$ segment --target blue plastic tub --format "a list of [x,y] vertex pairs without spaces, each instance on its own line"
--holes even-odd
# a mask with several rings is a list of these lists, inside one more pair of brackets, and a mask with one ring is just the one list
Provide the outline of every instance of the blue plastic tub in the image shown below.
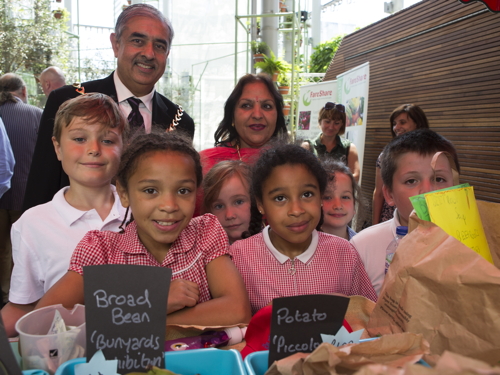
[[[264,375],[268,368],[269,351],[260,351],[258,352],[254,352],[245,357],[244,363],[246,371],[247,371],[247,375]],[[425,361],[421,360],[417,363],[427,367],[430,367]],[[363,341],[368,341],[372,339],[360,340]]]
[[[240,353],[235,350],[221,350],[214,348],[201,349],[173,352],[165,352],[165,358],[166,368],[176,373],[184,375],[194,375],[200,373],[204,375],[246,375],[243,362]],[[74,375],[74,369],[75,365],[86,362],[86,358],[78,358],[66,362],[58,368],[55,375]]]
[[[16,359],[17,363],[18,363],[20,368],[22,368],[22,362],[21,357],[19,353],[18,346],[18,342],[16,341],[10,343],[10,346]],[[23,370],[22,373],[24,375],[49,375],[46,371],[42,370]]]
[[251,353],[245,357],[244,364],[248,375],[263,375],[268,369],[268,363],[269,351],[260,351]]

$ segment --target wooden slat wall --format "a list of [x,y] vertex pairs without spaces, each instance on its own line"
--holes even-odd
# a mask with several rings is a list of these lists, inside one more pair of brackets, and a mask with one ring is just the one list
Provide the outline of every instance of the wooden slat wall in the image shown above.
[[[375,162],[382,149],[391,139],[389,117],[393,109],[404,103],[415,103],[423,108],[429,120],[431,128],[452,141],[458,150],[462,173],[460,181],[469,183],[474,186],[477,198],[500,203],[500,14],[491,13],[482,3],[463,4],[457,0],[425,0],[417,4],[345,37],[323,80],[334,80],[337,75],[366,62],[370,62],[370,80],[362,188],[364,195],[371,201],[375,177]],[[390,45],[385,45],[418,33],[422,34]],[[366,53],[378,47],[382,48]]]

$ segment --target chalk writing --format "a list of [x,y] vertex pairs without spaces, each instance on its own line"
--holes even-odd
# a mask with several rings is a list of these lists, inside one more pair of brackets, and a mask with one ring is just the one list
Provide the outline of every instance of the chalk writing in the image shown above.
[[[148,364],[164,368],[164,342],[166,322],[166,309],[171,270],[161,267],[155,267],[131,265],[103,265],[84,267],[84,288],[86,307],[87,356],[91,356],[97,351],[102,351],[105,358],[117,360],[118,374],[124,374],[144,369]],[[151,285],[161,285],[162,287],[152,288]]]
[[325,313],[318,313],[315,308],[311,314],[307,312],[303,313],[297,310],[294,314],[290,315],[289,309],[285,307],[277,310],[277,321],[280,326],[283,322],[288,324],[292,324],[298,322],[308,323],[311,322],[324,321],[328,315]]
[[146,348],[157,350],[161,348],[161,340],[159,336],[151,335],[148,337],[129,337],[125,338],[117,337],[106,338],[105,334],[99,334],[95,329],[91,335],[91,343],[95,344],[97,350],[102,350],[107,348],[118,349],[125,349],[126,353],[128,353],[132,350],[133,351],[137,351]]
[[[158,356],[151,358],[147,357],[144,353],[138,352],[132,357],[127,353],[123,358],[119,358],[115,357],[118,361],[118,365],[119,369],[123,369],[128,370],[140,368],[146,368],[150,364],[153,366],[161,367],[162,356]],[[136,356],[139,355],[139,358]]]
[[98,308],[106,308],[115,305],[120,306],[125,304],[129,306],[134,307],[144,305],[148,305],[149,308],[151,308],[151,304],[149,300],[149,290],[145,288],[144,295],[137,298],[130,294],[126,295],[116,295],[112,294],[108,296],[106,290],[100,289],[96,291],[95,290],[94,294]]
[[112,323],[118,325],[129,323],[138,323],[149,322],[151,321],[148,314],[144,311],[142,314],[137,312],[135,313],[126,313],[124,314],[122,308],[114,308],[112,311]]
[[271,321],[271,330],[269,344],[269,364],[297,352],[312,352],[323,342],[321,334],[336,334],[342,326],[349,299],[343,296],[325,295],[304,295],[300,296],[277,298],[273,300],[273,311]]
[[314,338],[310,338],[308,342],[300,343],[286,344],[286,340],[284,336],[278,335],[273,335],[273,344],[276,345],[276,352],[282,354],[280,353],[292,354],[298,352],[311,352],[315,350],[322,342],[317,342]]

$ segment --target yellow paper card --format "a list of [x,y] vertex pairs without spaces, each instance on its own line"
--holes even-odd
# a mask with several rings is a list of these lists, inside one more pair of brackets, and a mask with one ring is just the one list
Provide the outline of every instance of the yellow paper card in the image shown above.
[[493,262],[480,217],[474,194],[473,187],[462,188],[439,192],[429,193],[425,195],[431,221],[443,229],[446,233],[455,238],[482,256],[492,264]]

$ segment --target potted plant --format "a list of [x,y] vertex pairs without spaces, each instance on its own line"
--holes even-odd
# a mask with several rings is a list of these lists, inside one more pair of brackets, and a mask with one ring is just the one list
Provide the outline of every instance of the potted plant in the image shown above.
[[284,16],[283,19],[282,27],[285,28],[292,28],[294,20],[292,14],[288,14]]
[[283,108],[283,114],[284,116],[288,116],[290,112],[290,103],[286,102],[285,102]]
[[286,95],[289,93],[290,85],[290,81],[287,74],[282,72],[280,72],[280,73],[278,76],[278,85],[279,91],[282,95]]
[[251,48],[255,62],[261,62],[264,60],[264,56],[268,53],[269,49],[268,45],[265,42],[252,40],[251,43]]
[[284,0],[280,0],[280,12],[287,12],[287,9],[286,4]]
[[278,78],[279,73],[285,73],[290,71],[290,64],[283,60],[277,58],[271,50],[270,52],[270,56],[264,55],[264,61],[258,62],[253,66],[257,69],[259,69],[263,72],[269,74],[272,78],[275,83]]
[[63,11],[61,9],[57,9],[53,11],[53,14],[56,19],[61,19],[63,16]]

